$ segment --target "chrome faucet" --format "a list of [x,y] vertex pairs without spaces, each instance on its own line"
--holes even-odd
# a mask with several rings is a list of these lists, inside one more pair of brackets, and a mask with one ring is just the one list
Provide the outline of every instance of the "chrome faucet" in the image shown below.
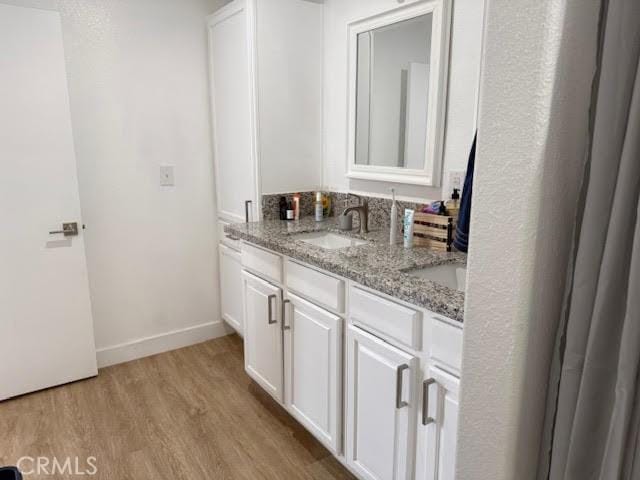
[[346,215],[352,212],[357,211],[359,215],[360,227],[359,233],[362,234],[368,233],[368,201],[355,194],[348,194],[349,197],[356,197],[359,201],[359,205],[345,208],[341,215]]

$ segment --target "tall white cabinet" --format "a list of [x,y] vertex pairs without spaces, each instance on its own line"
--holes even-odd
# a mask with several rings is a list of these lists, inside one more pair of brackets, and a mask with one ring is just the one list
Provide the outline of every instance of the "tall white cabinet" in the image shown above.
[[246,1],[235,1],[208,18],[212,116],[213,138],[213,150],[215,166],[217,207],[219,216],[230,221],[240,221],[245,219],[245,205],[250,208],[249,217],[253,212],[257,198],[257,168],[255,160],[256,139],[255,122],[254,89],[252,70],[252,39],[249,33],[252,14]]
[[[322,4],[303,0],[233,0],[207,18],[209,50],[211,111],[214,165],[215,169],[217,211],[222,243],[239,252],[237,241],[221,236],[224,223],[260,220],[261,212],[261,195],[318,189],[321,183],[322,55]],[[222,250],[220,270],[222,317],[242,335],[244,320],[239,312],[231,312],[242,289],[239,263],[234,261],[233,252]]]

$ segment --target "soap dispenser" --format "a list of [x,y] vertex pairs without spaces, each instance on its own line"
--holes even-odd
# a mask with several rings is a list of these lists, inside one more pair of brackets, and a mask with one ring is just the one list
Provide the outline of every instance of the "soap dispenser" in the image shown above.
[[458,215],[460,203],[460,196],[458,188],[454,188],[450,200],[446,201],[445,205],[447,212],[449,216],[457,217]]

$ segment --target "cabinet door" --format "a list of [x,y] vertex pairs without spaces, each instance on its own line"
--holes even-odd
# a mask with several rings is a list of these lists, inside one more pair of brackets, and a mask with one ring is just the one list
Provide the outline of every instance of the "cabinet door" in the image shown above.
[[286,401],[289,412],[334,453],[339,453],[341,445],[342,407],[342,319],[290,293],[285,303],[283,320],[285,351]]
[[251,3],[244,0],[235,0],[222,8],[208,18],[211,95],[214,161],[216,178],[217,207],[221,216],[230,221],[245,221],[245,201],[251,200],[250,217],[256,208],[256,177],[254,112],[252,71],[253,57],[251,50],[253,28],[251,24],[252,16],[249,10]]
[[243,334],[243,317],[242,284],[242,272],[240,252],[231,249],[221,244],[219,246],[219,260],[221,303],[221,310],[222,318],[241,335]]
[[281,324],[280,322],[282,295],[281,289],[243,270],[242,274],[245,327],[244,331],[245,363],[245,369],[252,378],[278,401],[283,402],[283,350]]
[[422,385],[420,400],[422,404],[421,414],[419,419],[418,452],[416,462],[417,468],[416,480],[453,480],[455,476],[455,462],[457,439],[459,379],[435,366],[427,367]]
[[413,444],[415,428],[415,384],[418,363],[416,358],[355,327],[349,325],[347,336],[347,442],[347,462],[365,480],[401,480],[411,478],[413,469]]

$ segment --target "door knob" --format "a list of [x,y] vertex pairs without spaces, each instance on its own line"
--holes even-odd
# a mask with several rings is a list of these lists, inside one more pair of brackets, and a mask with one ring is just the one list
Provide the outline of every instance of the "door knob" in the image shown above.
[[67,223],[63,223],[62,226],[62,230],[58,230],[50,231],[49,234],[62,234],[65,236],[77,236],[78,234],[78,226],[77,222],[69,222]]

